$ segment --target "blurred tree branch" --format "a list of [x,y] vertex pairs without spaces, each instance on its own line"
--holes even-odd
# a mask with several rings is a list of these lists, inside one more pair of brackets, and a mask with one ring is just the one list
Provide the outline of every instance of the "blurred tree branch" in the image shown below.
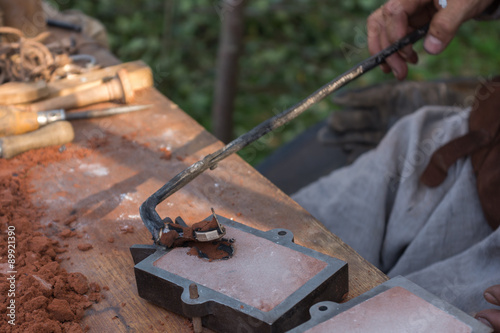
[[176,0],[164,0],[164,10],[162,39],[161,56],[164,57],[168,57],[170,54],[174,46],[173,43],[173,33],[175,21],[175,14]]
[[233,114],[234,102],[237,92],[239,58],[241,54],[243,33],[244,29],[244,17],[243,13],[245,4],[243,0],[221,0],[221,7],[218,11],[222,23],[219,40],[214,98],[212,113],[213,132],[222,142],[228,142],[232,139],[233,131]]

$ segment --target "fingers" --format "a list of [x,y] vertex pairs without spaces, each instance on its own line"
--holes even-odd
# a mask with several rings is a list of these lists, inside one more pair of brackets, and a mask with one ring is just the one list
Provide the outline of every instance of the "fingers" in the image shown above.
[[424,47],[427,52],[431,54],[440,54],[448,45],[465,19],[465,15],[463,8],[457,7],[465,5],[460,1],[450,1],[445,9],[438,11],[434,16],[431,22],[428,34],[424,41]]
[[[384,21],[386,24],[386,30],[389,42],[394,42],[400,39],[405,36],[409,29],[408,19],[407,15],[405,15],[403,7],[400,1],[389,1],[386,5],[382,7],[382,13]],[[403,57],[407,58],[411,56],[412,52],[411,46],[407,46],[402,50],[400,52]]]
[[[422,15],[417,11],[421,3],[429,2],[433,0],[416,0],[412,1],[400,0],[389,0],[387,3],[372,14],[367,21],[369,50],[371,54],[377,53],[394,43],[415,29],[410,24],[410,18],[415,19],[409,14],[414,13],[417,18]],[[407,62],[411,63],[415,63],[419,60],[417,55],[411,46],[407,46],[396,54],[386,59],[386,65],[381,68],[386,72],[390,69],[399,80],[404,79],[408,71]]]
[[[394,75],[398,80],[402,80],[407,76],[408,68],[404,59],[399,53],[395,53],[391,56],[385,59],[387,65],[391,68]],[[380,42],[383,49],[391,45],[392,44],[389,40],[387,35],[383,34],[380,37]]]
[[469,19],[478,15],[488,7],[492,0],[456,0],[454,1],[448,1],[448,4],[445,9],[437,8],[438,10],[433,17],[430,24],[429,32],[424,42],[424,47],[427,52],[431,54],[439,54],[446,48],[453,38],[461,24]]
[[[495,332],[500,332],[500,310],[489,309],[477,313],[475,318],[480,321],[484,324],[494,329]],[[500,285],[497,285],[487,288],[484,293],[484,297],[489,303],[500,306]]]
[[[367,21],[368,41],[368,46],[370,54],[374,55],[379,52],[383,49],[380,43],[380,37],[385,29],[380,9],[375,12],[371,14]],[[391,71],[390,66],[383,64],[380,66],[384,73],[390,73]]]
[[[386,29],[389,43],[391,44],[401,39],[408,33],[414,30],[409,23],[405,10],[409,10],[404,7],[400,1],[391,1],[382,7],[382,14],[387,27]],[[414,64],[418,63],[418,56],[410,44],[398,52],[404,61]]]
[[[429,54],[439,54],[447,47],[455,35],[460,25],[467,20],[478,15],[488,7],[493,0],[458,0],[448,1],[447,7],[443,8],[439,5],[439,0],[389,0],[386,4],[373,13],[367,20],[369,50],[371,54],[377,53],[403,37],[410,32],[430,21],[429,32],[424,41],[424,47]],[[407,73],[407,63],[417,63],[418,57],[410,45],[386,60],[386,65],[381,66],[384,72],[392,71],[398,79],[403,79]]]
[[500,332],[500,310],[489,309],[480,312],[476,314],[475,318],[480,321],[487,326],[488,326],[494,329],[494,332]]
[[486,290],[484,294],[484,298],[490,303],[495,305],[500,306],[500,285],[496,285],[486,289]]
[[[386,29],[381,8],[370,16],[367,22],[368,38],[368,44],[369,50],[372,55],[377,53],[388,47],[391,44],[386,33]],[[394,54],[386,59],[386,64],[381,65],[382,70],[386,73],[393,72],[398,79],[405,79],[407,72],[407,66],[402,57],[398,54]]]

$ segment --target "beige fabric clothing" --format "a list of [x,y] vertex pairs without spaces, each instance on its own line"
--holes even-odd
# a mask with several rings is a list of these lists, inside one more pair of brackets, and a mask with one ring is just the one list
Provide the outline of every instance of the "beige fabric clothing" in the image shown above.
[[473,313],[492,306],[483,299],[482,294],[487,287],[500,283],[500,228],[494,232],[484,218],[477,194],[475,179],[469,159],[462,159],[452,166],[446,180],[438,188],[428,188],[419,182],[419,178],[434,151],[450,140],[466,133],[469,111],[446,107],[425,107],[399,121],[388,133],[377,148],[361,156],[353,165],[336,171],[301,190],[292,197],[334,233],[339,236],[369,261],[391,276],[404,275],[431,292],[467,312]]

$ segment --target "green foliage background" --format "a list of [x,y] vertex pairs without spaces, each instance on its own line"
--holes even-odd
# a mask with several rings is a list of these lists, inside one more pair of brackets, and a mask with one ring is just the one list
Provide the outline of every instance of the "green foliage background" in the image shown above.
[[[241,135],[262,121],[292,105],[322,85],[368,56],[365,23],[368,15],[386,1],[380,0],[318,1],[300,0],[247,0],[245,23],[244,53],[241,59],[239,90],[235,111],[235,136]],[[79,9],[89,15],[97,18],[107,27],[112,51],[123,61],[142,59],[152,67],[157,88],[209,130],[215,73],[215,61],[220,25],[222,0],[124,0],[51,0],[62,9]],[[488,75],[500,72],[498,57],[498,37],[500,33],[500,22],[472,22],[463,25],[458,35],[445,52],[438,56],[428,56],[419,44],[420,64],[410,70],[409,79],[428,80],[446,77]],[[336,107],[329,101],[324,101],[276,133],[271,133],[240,153],[245,159],[255,165],[271,151],[312,124],[322,119]],[[393,79],[379,70],[373,70],[349,87],[371,84]]]

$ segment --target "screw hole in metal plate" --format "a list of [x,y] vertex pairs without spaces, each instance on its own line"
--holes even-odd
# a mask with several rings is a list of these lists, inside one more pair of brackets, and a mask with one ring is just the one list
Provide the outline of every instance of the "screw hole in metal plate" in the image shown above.
[[319,309],[319,311],[324,311],[328,310],[328,307],[326,306],[321,306],[317,309]]
[[280,231],[279,230],[278,235],[283,236],[284,236],[288,233],[285,231]]

